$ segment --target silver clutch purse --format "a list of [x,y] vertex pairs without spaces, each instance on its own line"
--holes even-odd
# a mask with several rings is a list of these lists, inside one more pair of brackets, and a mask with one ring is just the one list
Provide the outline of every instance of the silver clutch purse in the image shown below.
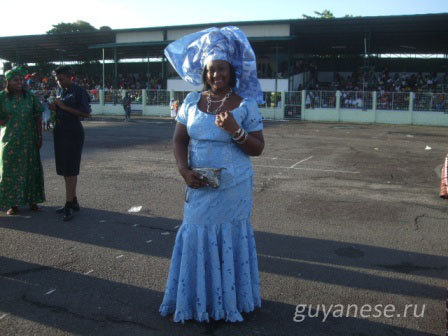
[[192,168],[192,170],[198,173],[201,177],[204,182],[209,186],[213,188],[218,188],[220,185],[220,180],[221,170],[224,168],[209,168],[200,167],[196,168]]

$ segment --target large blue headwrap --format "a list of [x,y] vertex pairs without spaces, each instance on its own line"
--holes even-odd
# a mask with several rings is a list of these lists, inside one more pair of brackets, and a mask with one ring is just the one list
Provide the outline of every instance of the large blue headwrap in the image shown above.
[[260,85],[257,76],[256,61],[255,54],[244,32],[238,28],[233,26],[228,26],[220,29],[215,27],[184,36],[178,40],[171,43],[165,48],[165,54],[168,59],[181,78],[190,83],[197,86],[202,84],[202,72],[207,63],[212,60],[224,60],[232,64],[235,69],[237,83],[235,92],[244,98],[254,98],[259,104],[263,103],[263,97]]

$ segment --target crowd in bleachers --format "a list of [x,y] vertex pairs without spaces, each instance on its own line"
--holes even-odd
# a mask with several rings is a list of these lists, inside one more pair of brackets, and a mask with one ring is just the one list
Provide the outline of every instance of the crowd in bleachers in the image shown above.
[[[377,109],[393,109],[398,108],[405,109],[409,104],[409,92],[413,92],[414,106],[418,109],[427,109],[443,111],[448,110],[448,94],[442,92],[448,92],[448,73],[423,73],[419,72],[409,73],[393,73],[386,69],[380,72],[365,71],[361,68],[351,73],[345,74],[335,73],[331,82],[318,82],[318,70],[314,63],[298,63],[294,65],[304,71],[309,71],[315,80],[309,83],[305,100],[306,107],[314,107],[333,108],[336,103],[335,90],[341,91],[340,107],[345,108],[352,108],[367,109],[371,108],[373,91],[377,91]],[[153,76],[149,73],[119,73],[117,79],[117,87],[114,86],[114,76],[108,75],[105,79],[105,101],[120,104],[125,90],[132,90],[131,95],[132,103],[142,103],[141,90],[162,90],[162,79],[160,75]],[[41,97],[50,96],[57,87],[54,77],[47,74],[33,73],[26,76],[27,86]],[[102,75],[98,74],[77,74],[73,81],[87,89],[93,102],[99,102],[99,91],[102,87]],[[165,102],[168,96],[155,93],[148,93],[147,99],[155,105]],[[267,93],[265,106],[279,106],[280,96],[275,99],[271,97],[271,93]]]
[[448,109],[448,73],[443,74],[431,73],[391,73],[386,69],[381,72],[367,71],[360,69],[348,75],[344,76],[338,73],[334,73],[334,79],[332,82],[320,83],[316,81],[310,83],[306,97],[306,105],[309,107],[316,107],[331,108],[335,106],[336,98],[334,91],[341,91],[340,106],[343,108],[350,108],[369,109],[372,105],[372,92],[377,91],[377,109],[383,109],[387,110],[391,109],[406,110],[409,106],[409,93],[412,93],[414,109],[426,110],[445,111]]
[[360,69],[345,77],[336,72],[333,82],[329,83],[316,83],[314,89],[325,90],[356,91],[399,92],[443,92],[448,90],[448,73],[443,74],[431,73],[422,74],[422,72],[414,73],[392,73],[386,69],[381,72],[367,71],[363,71]]
[[[110,75],[105,77],[105,101],[110,102],[121,103],[125,91],[131,90],[131,101],[137,103],[141,102],[141,90],[162,90],[162,80],[161,75],[153,76],[149,73],[145,74],[135,73],[129,73],[123,74],[119,73],[117,79],[117,86],[115,89],[114,81],[114,77]],[[28,74],[25,78],[27,87],[41,98],[54,96],[57,88],[57,84],[53,76],[48,74],[42,75],[36,72]],[[102,78],[101,74],[77,74],[72,80],[77,84],[86,89],[90,95],[92,103],[99,102],[99,90],[102,89]]]
[[[306,90],[328,90],[351,91],[404,92],[444,92],[448,91],[448,73],[443,74],[431,73],[390,73],[387,68],[381,72],[357,70],[348,75],[334,74],[334,78],[332,82],[319,82],[317,69],[314,63],[302,63],[295,64],[295,66],[302,71],[310,71],[315,79],[309,83]],[[158,90],[162,89],[162,79],[160,74],[155,76],[148,73],[119,73],[116,86],[115,88],[113,75],[107,75],[105,79],[105,91],[114,89],[137,90]],[[34,73],[27,75],[26,79],[28,87],[32,90],[49,90],[56,89],[57,84],[52,75],[46,74]],[[98,90],[102,88],[102,77],[100,72],[96,74],[77,74],[74,80],[77,84],[88,90]]]
[[[162,81],[161,76],[151,76],[151,74],[147,74],[131,73],[123,74],[119,73],[117,80],[117,89],[136,90],[146,89],[151,90],[162,89]],[[44,75],[42,76],[37,73],[27,75],[26,81],[28,86],[31,90],[51,90],[56,89],[57,84],[53,77],[49,75]],[[94,75],[90,74],[78,74],[74,79],[75,82],[87,90],[99,90],[102,86],[102,79],[101,74]],[[105,79],[105,90],[109,90],[114,89],[114,77],[109,75]]]

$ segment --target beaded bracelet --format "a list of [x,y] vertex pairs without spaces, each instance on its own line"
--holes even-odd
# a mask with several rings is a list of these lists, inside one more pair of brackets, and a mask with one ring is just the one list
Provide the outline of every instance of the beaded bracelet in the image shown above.
[[244,132],[244,139],[240,141],[234,141],[238,144],[241,145],[243,144],[247,141],[248,137],[249,134],[245,131]]
[[[239,127],[238,131],[237,131],[232,135],[232,139],[235,141],[239,141],[244,135],[245,133],[244,129],[240,128]],[[235,135],[235,134],[237,134],[236,138]]]

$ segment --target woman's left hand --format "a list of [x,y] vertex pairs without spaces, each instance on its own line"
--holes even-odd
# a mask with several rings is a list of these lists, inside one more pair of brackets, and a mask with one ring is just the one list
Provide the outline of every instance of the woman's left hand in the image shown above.
[[216,115],[216,117],[215,124],[219,127],[231,134],[235,133],[239,128],[238,124],[234,118],[232,113],[228,111],[224,111]]

